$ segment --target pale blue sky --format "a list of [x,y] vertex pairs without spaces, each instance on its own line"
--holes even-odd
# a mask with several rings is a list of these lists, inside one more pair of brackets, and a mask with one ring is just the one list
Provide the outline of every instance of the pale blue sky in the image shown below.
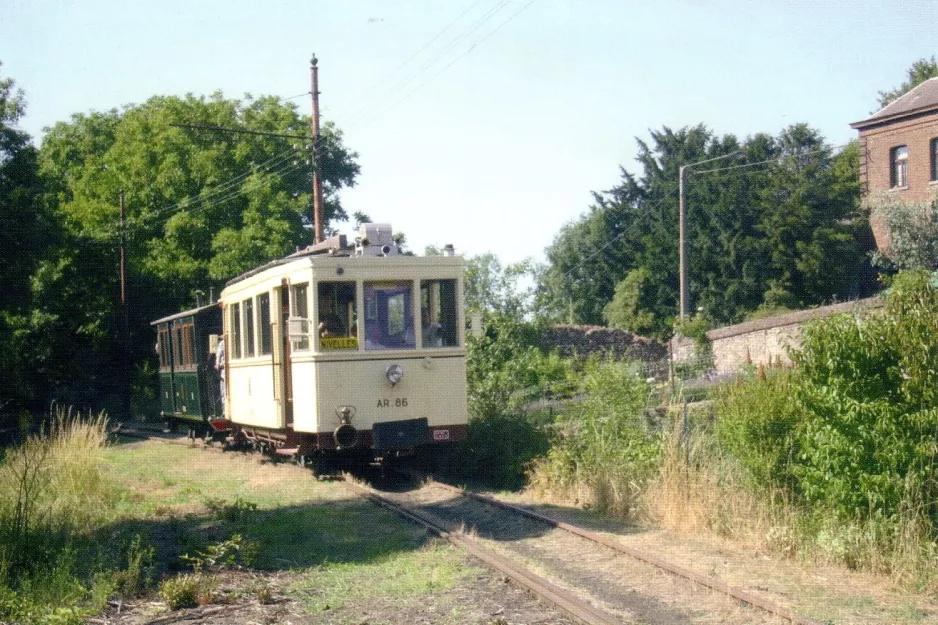
[[[360,153],[360,184],[342,197],[348,211],[360,210],[407,233],[413,249],[453,242],[461,253],[495,252],[507,263],[542,254],[562,225],[583,213],[591,203],[590,191],[608,189],[619,181],[619,165],[636,172],[634,137],[648,139],[648,130],[705,123],[718,134],[777,133],[790,123],[807,122],[837,146],[856,136],[848,126],[876,109],[877,92],[897,86],[914,60],[938,54],[938,0],[887,1],[595,0],[411,0],[404,2],[361,0],[247,2],[240,0],[80,1],[6,0],[0,11],[0,56],[3,77],[12,77],[26,93],[29,111],[21,126],[39,140],[43,128],[78,113],[143,102],[153,95],[223,93],[236,98],[247,92],[288,97],[308,91],[310,53],[319,56],[322,115],[343,129],[348,147]],[[308,114],[309,97],[294,100]],[[403,64],[435,36],[439,37],[417,56]]]

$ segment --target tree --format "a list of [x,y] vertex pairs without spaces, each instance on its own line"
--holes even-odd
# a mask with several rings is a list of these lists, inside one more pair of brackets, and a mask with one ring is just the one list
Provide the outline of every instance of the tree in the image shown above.
[[[220,288],[234,275],[311,243],[311,196],[310,143],[302,139],[189,129],[173,124],[195,124],[294,135],[307,135],[310,120],[297,112],[296,106],[273,97],[227,99],[218,92],[209,97],[154,97],[143,104],[110,111],[79,114],[50,128],[38,156],[44,189],[42,200],[62,226],[62,237],[55,254],[36,271],[32,283],[49,350],[56,355],[44,364],[59,399],[100,406],[102,397],[114,394],[121,376],[112,375],[119,362],[118,198],[123,191],[128,215],[129,293],[133,350],[140,368],[152,355],[151,319],[195,305],[194,292]],[[347,218],[337,196],[340,188],[354,184],[359,170],[355,154],[344,147],[340,130],[327,123],[316,151],[324,188],[326,224]]]
[[677,131],[666,128],[651,133],[651,142],[638,141],[638,159],[643,171],[641,178],[623,169],[621,183],[609,191],[594,194],[595,204],[577,221],[565,226],[547,251],[549,265],[539,281],[539,303],[551,319],[582,323],[608,322],[631,331],[662,338],[670,335],[678,304],[678,182],[680,167],[743,150],[744,163],[723,162],[688,170],[686,187],[689,278],[693,306],[702,308],[705,321],[714,324],[736,323],[761,306],[799,307],[859,294],[865,290],[866,254],[872,244],[860,212],[856,145],[835,156],[818,132],[801,123],[787,128],[776,137],[758,133],[741,144],[732,134],[718,137],[702,125]]
[[28,279],[41,253],[45,243],[44,231],[47,225],[42,214],[37,209],[36,199],[39,188],[37,174],[36,151],[31,144],[29,136],[15,127],[25,113],[26,103],[22,90],[16,89],[14,79],[0,79],[0,281],[4,286],[0,291],[0,310],[5,311],[20,309],[27,303]]
[[502,314],[521,320],[531,309],[532,288],[521,284],[533,275],[535,270],[533,262],[529,259],[504,267],[496,255],[489,252],[467,258],[465,281],[465,297],[467,309],[483,312],[489,312]]
[[12,414],[28,405],[37,395],[39,374],[34,360],[36,353],[31,347],[35,337],[29,330],[36,317],[31,314],[30,277],[42,259],[54,236],[54,230],[37,199],[40,190],[37,172],[37,155],[29,136],[15,127],[25,113],[26,103],[22,90],[16,89],[14,80],[0,78],[0,283],[3,287],[0,291],[0,379],[0,431],[14,426]]
[[915,62],[907,71],[907,80],[903,82],[900,86],[892,90],[879,92],[879,102],[880,108],[885,107],[891,102],[909,91],[923,82],[931,78],[938,77],[938,62],[934,55],[929,59],[922,58]]

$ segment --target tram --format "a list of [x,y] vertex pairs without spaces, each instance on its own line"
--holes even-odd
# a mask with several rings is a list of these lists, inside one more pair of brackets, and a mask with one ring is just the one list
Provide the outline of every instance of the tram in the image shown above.
[[402,255],[394,243],[390,224],[364,224],[352,245],[342,234],[238,276],[227,283],[219,298],[225,345],[226,395],[223,399],[225,418],[237,437],[264,451],[295,457],[301,464],[321,454],[366,453],[378,459],[410,454],[422,447],[444,446],[467,438],[467,412],[465,326],[463,307],[464,261],[448,246],[441,256]]
[[159,358],[159,394],[161,411],[160,415],[169,428],[175,430],[180,424],[188,427],[190,437],[203,437],[215,431],[211,424],[223,418],[223,404],[219,387],[219,374],[216,370],[214,356],[216,343],[222,328],[222,312],[218,304],[210,304],[165,317],[152,322],[157,332],[156,350]]

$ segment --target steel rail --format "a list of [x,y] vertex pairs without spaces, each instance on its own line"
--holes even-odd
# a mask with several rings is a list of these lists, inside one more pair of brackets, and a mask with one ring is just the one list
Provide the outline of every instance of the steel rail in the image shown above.
[[718,579],[703,575],[668,562],[658,557],[565,522],[528,509],[458,487],[435,481],[429,481],[430,485],[437,486],[489,504],[511,510],[554,527],[564,530],[644,562],[673,574],[731,597],[741,602],[785,619],[796,625],[825,625],[821,622],[802,616],[789,609],[730,585]]
[[[571,524],[528,509],[445,483],[429,480],[424,483],[442,488],[485,503],[510,510],[581,537],[733,598],[740,602],[788,620],[794,625],[825,625],[821,622],[801,615],[789,609],[728,584],[718,579],[703,575],[671,563],[641,550],[625,545]],[[459,535],[453,534],[431,522],[359,485],[347,482],[354,490],[370,499],[375,503],[423,526],[435,534],[463,547],[477,558],[487,563],[556,605],[576,618],[593,625],[605,625],[618,622],[608,615],[574,598],[569,599],[574,603],[568,608],[559,602],[571,595],[547,581],[519,568],[503,557]],[[121,428],[108,434],[133,438],[146,439],[164,432],[141,428],[152,435],[125,428]],[[576,610],[575,604],[585,606],[603,620],[590,620],[570,610]],[[157,439],[167,443],[192,444],[188,438],[177,442],[158,435]],[[420,480],[427,477],[419,473],[406,471]],[[536,589],[530,584],[541,585]]]
[[519,566],[510,560],[482,546],[475,541],[462,535],[450,532],[432,520],[414,511],[389,500],[371,489],[346,480],[347,487],[374,503],[424,527],[429,531],[464,549],[478,559],[506,575],[531,591],[555,605],[574,618],[590,625],[621,625],[621,621],[609,614],[584,602],[565,590],[543,578]]

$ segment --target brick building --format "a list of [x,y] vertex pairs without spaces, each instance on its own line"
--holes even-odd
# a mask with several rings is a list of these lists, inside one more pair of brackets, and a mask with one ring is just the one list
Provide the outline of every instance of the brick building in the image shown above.
[[[922,83],[886,106],[867,119],[853,123],[851,127],[859,131],[860,164],[860,180],[864,195],[879,193],[893,194],[902,202],[928,203],[938,197],[938,78],[933,78]],[[888,234],[874,216],[870,221],[878,247],[882,252],[888,244]]]

